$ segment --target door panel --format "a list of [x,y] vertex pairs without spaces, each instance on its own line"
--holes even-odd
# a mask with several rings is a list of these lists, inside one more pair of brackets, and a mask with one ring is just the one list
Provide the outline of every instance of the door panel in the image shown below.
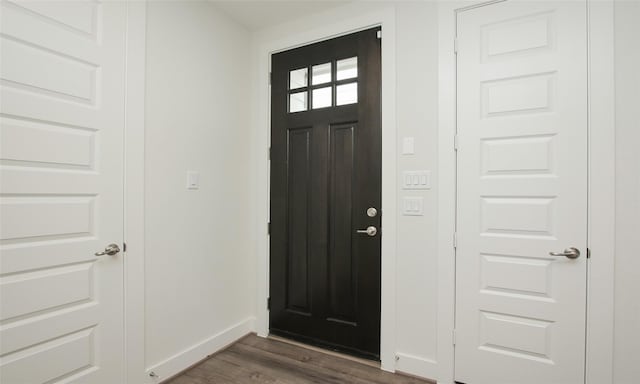
[[[543,383],[571,384],[584,382],[587,227],[587,173],[586,4],[582,2],[540,2],[508,1],[459,12],[458,17],[458,176],[456,342],[456,380],[465,383],[510,384]],[[560,252],[569,247],[577,247],[583,254],[577,259],[553,256],[548,252]]]
[[123,381],[123,276],[122,255],[97,257],[93,255],[110,243],[123,244],[123,168],[125,3],[84,1],[55,2],[51,1],[22,2],[4,1],[0,5],[2,13],[0,84],[1,99],[0,106],[0,206],[1,210],[0,243],[0,381],[8,383],[80,382],[114,383]]
[[309,266],[309,233],[311,217],[308,207],[311,193],[311,159],[310,148],[313,144],[311,140],[311,128],[305,128],[288,131],[289,146],[288,150],[290,158],[289,175],[288,205],[287,210],[289,215],[288,219],[289,227],[288,248],[287,305],[288,309],[307,314],[310,314],[310,296],[311,288],[308,274]]
[[[273,55],[272,60],[272,117],[271,198],[270,329],[273,333],[371,358],[379,357],[380,291],[380,234],[371,237],[355,231],[372,225],[380,229],[380,216],[368,217],[365,213],[370,206],[380,210],[381,196],[380,47],[376,28]],[[327,99],[318,99],[323,92],[327,92]]]
[[356,310],[357,300],[355,296],[357,289],[357,274],[353,265],[354,259],[352,252],[353,248],[353,228],[352,215],[354,163],[354,132],[358,126],[354,124],[330,126],[329,173],[330,177],[329,186],[329,227],[328,274],[329,306],[328,319],[350,322],[356,322]]

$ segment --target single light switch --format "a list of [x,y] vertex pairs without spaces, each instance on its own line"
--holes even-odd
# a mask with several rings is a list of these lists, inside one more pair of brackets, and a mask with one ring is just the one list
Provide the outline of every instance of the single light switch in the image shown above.
[[195,171],[187,171],[187,189],[191,190],[195,190],[199,189],[199,172]]
[[425,170],[418,171],[403,171],[403,189],[418,190],[424,190],[431,189],[431,171]]
[[423,197],[403,197],[403,215],[408,216],[423,216]]
[[404,137],[403,139],[402,154],[406,155],[410,154],[414,154],[414,138],[412,137]]

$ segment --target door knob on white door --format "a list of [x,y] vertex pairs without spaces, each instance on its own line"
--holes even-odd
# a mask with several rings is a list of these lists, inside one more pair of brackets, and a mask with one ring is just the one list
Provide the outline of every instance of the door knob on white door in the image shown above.
[[95,256],[100,256],[107,255],[111,256],[115,255],[120,252],[120,249],[118,245],[112,243],[105,247],[104,251],[98,252],[95,253]]
[[580,252],[577,248],[571,247],[566,249],[565,248],[564,252],[549,252],[549,255],[554,256],[562,256],[566,257],[570,259],[575,259],[579,257],[581,253]]
[[366,234],[371,237],[375,236],[377,233],[377,228],[374,226],[370,226],[365,229],[355,231],[358,233],[361,233]]

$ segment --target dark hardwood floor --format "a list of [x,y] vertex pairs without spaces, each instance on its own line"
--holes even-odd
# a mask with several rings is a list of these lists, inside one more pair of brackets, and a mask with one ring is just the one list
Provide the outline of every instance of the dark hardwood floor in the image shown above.
[[340,383],[367,384],[424,384],[432,382],[403,375],[384,372],[377,367],[337,356],[297,346],[277,340],[260,338],[254,335],[249,335],[232,345],[170,380],[165,384],[264,384],[268,383],[283,384],[314,384],[327,383],[336,384]]

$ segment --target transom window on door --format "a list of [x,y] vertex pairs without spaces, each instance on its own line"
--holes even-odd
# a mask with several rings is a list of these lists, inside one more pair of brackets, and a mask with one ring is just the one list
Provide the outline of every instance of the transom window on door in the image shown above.
[[310,109],[317,109],[358,103],[358,61],[357,56],[345,59],[314,65],[309,67],[296,69],[289,71],[289,85],[288,89],[289,105],[288,112],[292,113],[306,111]]

